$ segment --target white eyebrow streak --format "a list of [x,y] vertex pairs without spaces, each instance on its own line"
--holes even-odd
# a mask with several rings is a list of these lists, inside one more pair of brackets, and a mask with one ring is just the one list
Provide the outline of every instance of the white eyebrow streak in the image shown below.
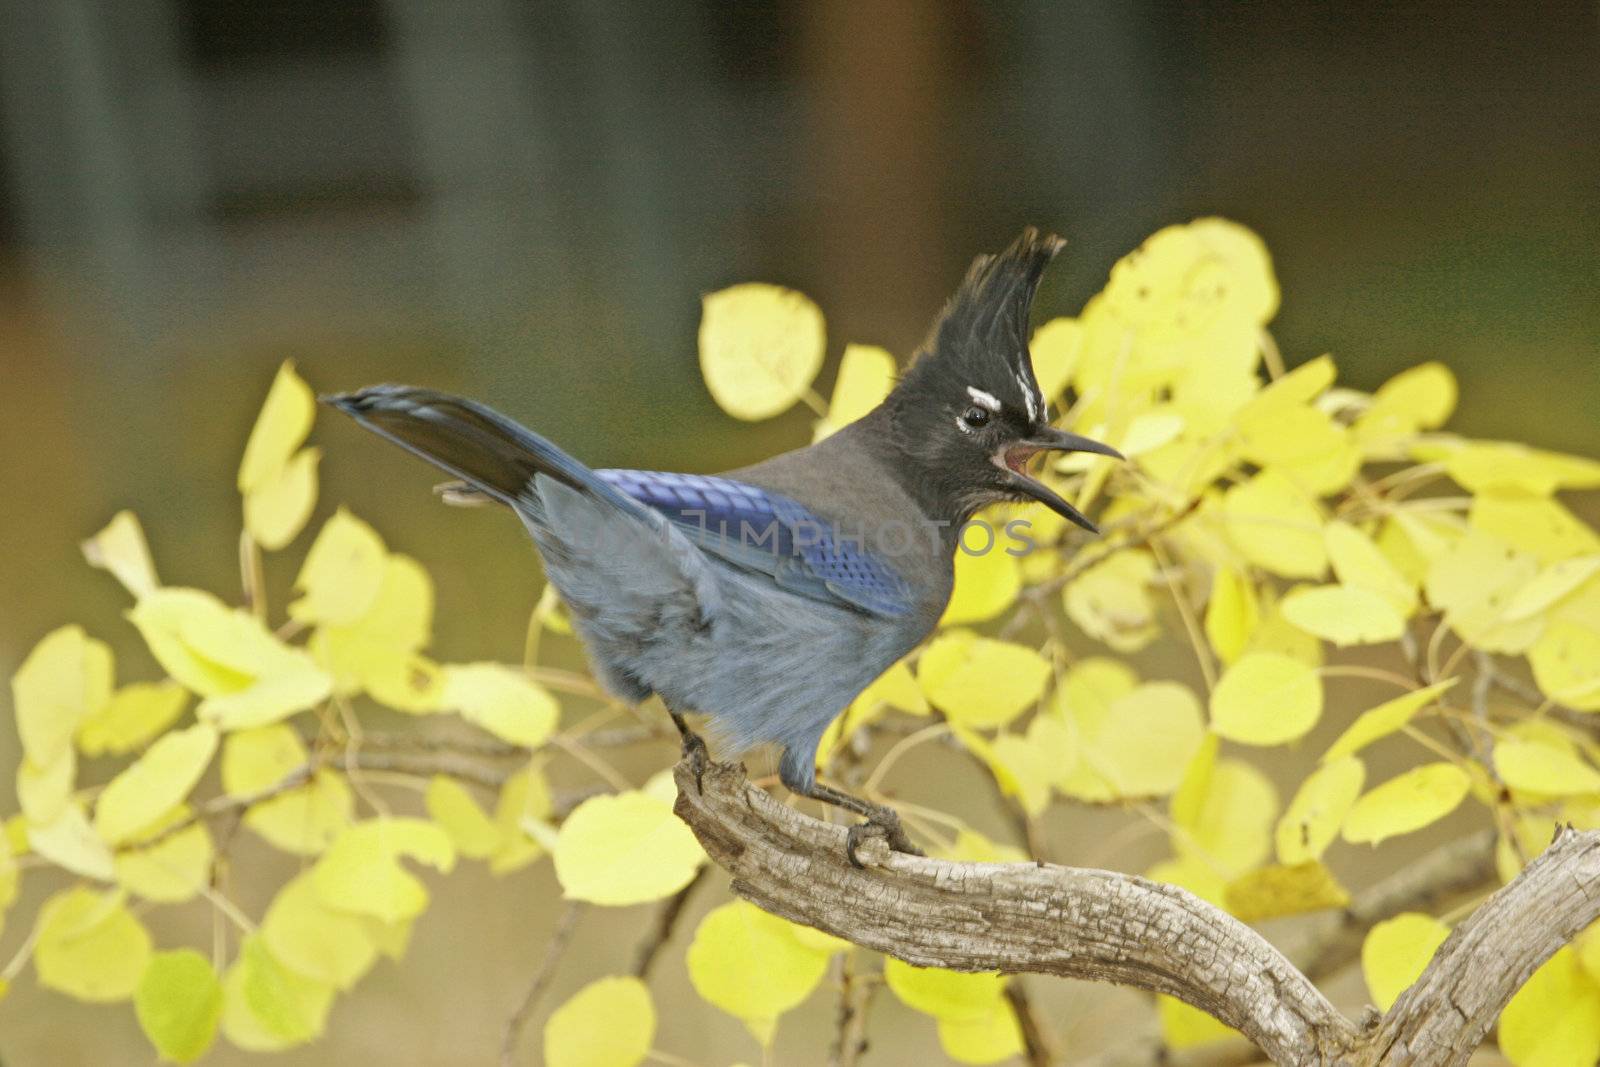
[[972,400],[991,411],[998,413],[1002,406],[1000,401],[991,394],[968,385],[967,391]]

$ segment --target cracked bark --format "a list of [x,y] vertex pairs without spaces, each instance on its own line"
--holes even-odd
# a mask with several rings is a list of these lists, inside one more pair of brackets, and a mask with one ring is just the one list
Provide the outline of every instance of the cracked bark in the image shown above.
[[1053,865],[959,863],[893,853],[874,839],[861,847],[865,869],[853,868],[844,856],[845,829],[791,810],[748,782],[741,766],[712,763],[698,780],[686,764],[678,765],[676,809],[714,861],[732,875],[734,892],[769,911],[918,965],[965,971],[1029,972],[1120,984],[1178,997],[1239,1030],[1278,1064],[1338,1067],[1463,1064],[1526,976],[1600,913],[1600,831],[1563,831],[1549,850],[1457,927],[1423,975],[1376,1024],[1363,1031],[1334,1008],[1308,977],[1256,931],[1186,891],[1126,874]]

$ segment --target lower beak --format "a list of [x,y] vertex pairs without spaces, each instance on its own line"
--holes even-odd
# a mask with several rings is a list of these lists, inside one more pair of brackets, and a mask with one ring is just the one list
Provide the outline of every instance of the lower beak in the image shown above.
[[[1031,451],[1088,452],[1120,459],[1124,458],[1120,452],[1108,445],[1052,427],[1046,427],[1021,446]],[[1014,484],[1017,491],[1043,504],[1061,516],[1092,533],[1099,533],[1096,525],[1075,507],[1042,483],[1019,472],[1015,472]]]

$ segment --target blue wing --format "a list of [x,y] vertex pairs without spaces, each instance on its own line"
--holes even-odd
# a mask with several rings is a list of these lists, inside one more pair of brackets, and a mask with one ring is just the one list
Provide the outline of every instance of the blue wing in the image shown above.
[[842,531],[795,500],[748,484],[716,476],[608,469],[594,472],[607,484],[667,517],[700,548],[745,569],[767,574],[782,588],[821,600],[837,602],[877,615],[901,616],[913,609],[912,589],[892,567],[854,536],[859,531]]

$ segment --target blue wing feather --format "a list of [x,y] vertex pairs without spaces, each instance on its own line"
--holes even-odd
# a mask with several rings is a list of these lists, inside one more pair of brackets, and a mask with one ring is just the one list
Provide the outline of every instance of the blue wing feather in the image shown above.
[[910,587],[891,565],[860,541],[792,499],[749,484],[717,476],[630,470],[607,469],[594,472],[608,485],[666,516],[700,548],[742,568],[766,574],[782,587],[819,600],[837,602],[877,615],[901,616],[914,608]]

